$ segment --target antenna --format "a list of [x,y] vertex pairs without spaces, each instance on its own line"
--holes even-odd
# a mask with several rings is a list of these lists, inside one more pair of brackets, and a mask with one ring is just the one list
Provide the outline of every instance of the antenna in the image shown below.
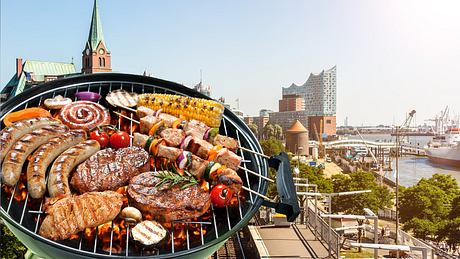
[[202,69],[200,69],[200,84],[202,84]]

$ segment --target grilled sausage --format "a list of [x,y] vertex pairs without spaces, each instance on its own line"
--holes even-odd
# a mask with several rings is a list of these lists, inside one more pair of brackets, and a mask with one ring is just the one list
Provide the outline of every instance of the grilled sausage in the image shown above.
[[33,154],[28,165],[27,172],[27,177],[28,191],[32,198],[42,198],[46,190],[45,176],[47,169],[54,159],[67,149],[85,140],[86,140],[86,132],[82,130],[72,130],[59,136],[51,139],[46,143],[40,146]]
[[37,148],[45,143],[50,139],[58,136],[68,131],[68,127],[59,124],[57,125],[52,125],[37,129],[25,135],[18,140],[11,149],[6,156],[4,162],[2,170],[3,174],[3,182],[10,186],[14,186],[19,180],[21,173],[23,165],[29,155]]
[[68,180],[70,172],[79,164],[86,160],[100,149],[100,146],[98,142],[94,140],[87,140],[75,146],[68,149],[57,158],[53,164],[49,173],[48,186],[48,192],[51,197],[56,197],[62,195],[69,195],[71,194]]
[[45,126],[61,124],[59,121],[48,117],[42,117],[40,118],[35,118],[18,121],[14,123],[10,126],[3,129],[0,133],[0,165],[1,165],[5,157],[8,153],[11,148],[16,141],[26,134],[31,132],[34,130],[41,128]]

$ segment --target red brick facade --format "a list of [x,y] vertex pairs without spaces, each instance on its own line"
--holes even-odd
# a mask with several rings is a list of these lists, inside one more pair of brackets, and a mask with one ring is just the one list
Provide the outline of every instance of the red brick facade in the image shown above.
[[[320,133],[321,128],[322,132],[327,134],[327,136],[337,135],[336,134],[336,116],[309,116],[308,130],[309,130],[311,140],[312,139],[317,140],[316,134],[315,131],[317,131],[319,135]],[[321,126],[322,123],[322,127]]]
[[88,43],[84,51],[82,53],[82,72],[86,74],[90,74],[100,72],[112,72],[111,65],[111,54],[106,48],[102,40],[98,45],[96,50],[92,50]]

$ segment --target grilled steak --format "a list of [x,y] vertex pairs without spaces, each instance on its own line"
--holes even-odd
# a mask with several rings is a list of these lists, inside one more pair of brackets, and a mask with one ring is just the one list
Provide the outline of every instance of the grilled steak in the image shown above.
[[132,202],[131,204],[145,213],[151,214],[156,220],[169,222],[176,220],[189,219],[201,216],[209,209],[211,202],[209,193],[202,189],[196,185],[191,186],[184,189],[179,185],[175,185],[171,187],[166,184],[156,187],[156,185],[161,179],[156,177],[154,172],[146,172],[132,178],[128,187],[128,194]]
[[129,147],[116,150],[110,149],[111,148],[99,151],[93,155],[83,163],[78,166],[76,171],[71,180],[71,185],[80,193],[95,191],[115,190],[119,187],[126,185],[132,177],[141,173],[149,170],[149,154],[140,147]]
[[94,227],[112,220],[119,214],[123,203],[122,199],[124,195],[111,191],[104,192],[93,192],[87,193],[77,196],[69,196],[62,198],[50,198],[45,204],[45,211],[47,215],[44,220],[38,233],[42,236],[54,240],[61,240],[69,238],[73,234],[78,233],[88,227]]

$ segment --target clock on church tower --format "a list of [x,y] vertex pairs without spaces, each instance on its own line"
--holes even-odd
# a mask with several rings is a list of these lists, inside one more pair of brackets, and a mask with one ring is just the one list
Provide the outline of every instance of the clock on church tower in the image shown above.
[[102,26],[98,10],[98,5],[97,0],[95,0],[94,3],[91,24],[88,39],[85,45],[85,48],[82,53],[82,72],[86,74],[96,73],[101,72],[111,72],[111,55],[105,44],[102,28]]

